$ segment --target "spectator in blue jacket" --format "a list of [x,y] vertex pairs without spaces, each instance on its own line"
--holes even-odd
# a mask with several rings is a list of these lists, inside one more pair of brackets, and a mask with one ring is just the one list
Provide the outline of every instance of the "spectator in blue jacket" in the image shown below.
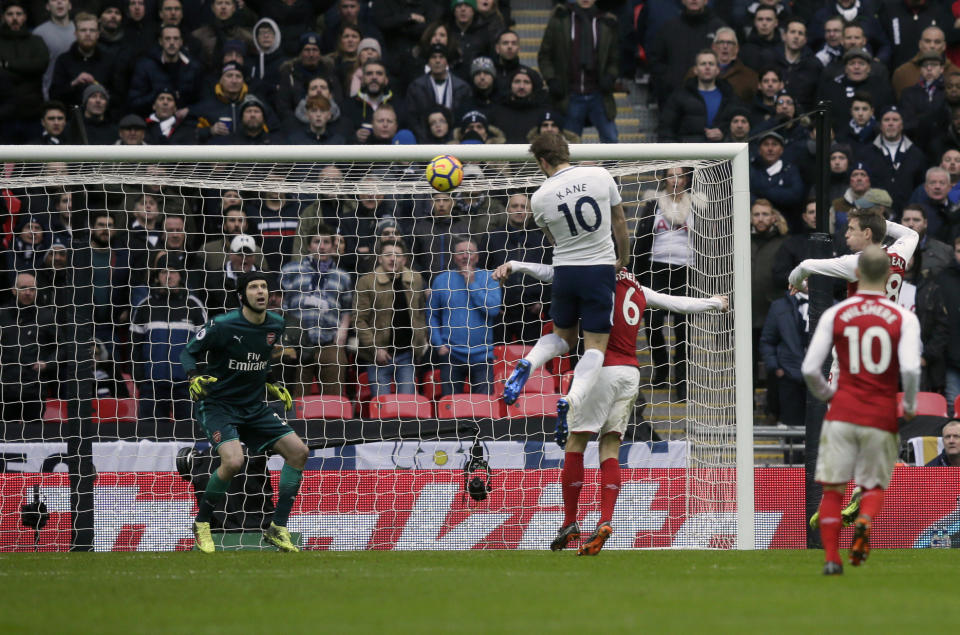
[[767,199],[779,210],[783,213],[791,229],[799,228],[801,221],[800,217],[806,189],[798,168],[782,159],[784,148],[784,139],[778,132],[768,131],[760,138],[757,156],[751,164],[750,173],[750,184],[752,199]]
[[181,352],[188,341],[205,323],[207,314],[200,300],[185,288],[185,272],[177,268],[162,255],[157,260],[151,280],[149,295],[133,308],[130,325],[134,378],[139,387],[138,418],[141,422],[163,418],[171,418],[176,421],[189,420],[193,415],[185,374],[179,361]]
[[469,237],[461,237],[454,245],[452,268],[434,278],[431,290],[429,308],[430,340],[436,351],[441,370],[442,394],[446,395],[462,391],[462,383],[469,380],[471,392],[491,394],[493,385],[492,365],[493,343],[493,327],[500,312],[502,299],[499,284],[493,280],[491,271],[476,268],[479,257],[477,244]]
[[[786,294],[772,303],[766,317],[760,339],[760,352],[768,374],[768,386],[776,386],[776,395],[779,406],[779,420],[786,425],[803,425],[805,420],[806,388],[801,371],[801,366],[809,340],[808,297],[804,292],[794,295]],[[776,379],[770,384],[770,376]]]

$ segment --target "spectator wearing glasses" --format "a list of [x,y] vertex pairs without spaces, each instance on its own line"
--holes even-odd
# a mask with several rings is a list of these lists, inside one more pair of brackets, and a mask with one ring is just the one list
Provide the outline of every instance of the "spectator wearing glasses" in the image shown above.
[[[739,43],[735,30],[729,27],[723,27],[718,29],[710,48],[716,53],[720,73],[719,78],[729,83],[740,101],[750,103],[753,99],[759,79],[755,70],[745,65],[739,57]],[[687,79],[694,77],[693,69],[686,74]]]

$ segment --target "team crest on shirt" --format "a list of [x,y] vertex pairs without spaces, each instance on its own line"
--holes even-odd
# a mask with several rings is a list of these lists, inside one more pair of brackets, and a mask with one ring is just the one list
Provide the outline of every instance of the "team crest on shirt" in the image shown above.
[[276,340],[276,334],[272,332],[271,332],[266,335],[266,342],[269,346],[273,346]]
[[222,435],[221,437],[221,432],[218,430],[213,433],[212,438],[215,444],[219,444],[221,441]]

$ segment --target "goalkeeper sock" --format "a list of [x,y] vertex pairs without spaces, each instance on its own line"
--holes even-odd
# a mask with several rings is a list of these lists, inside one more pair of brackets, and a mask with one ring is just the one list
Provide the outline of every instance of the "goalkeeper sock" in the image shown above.
[[565,514],[563,526],[576,522],[578,513],[578,502],[584,479],[584,454],[577,452],[565,452],[564,464],[561,474],[562,493]]
[[592,388],[603,365],[604,353],[597,349],[587,349],[575,367],[572,384],[566,398],[574,407],[579,406]]
[[839,537],[841,526],[841,519],[840,515],[843,497],[842,492],[824,489],[819,511],[820,515],[819,519],[821,538],[825,552],[826,561],[840,563],[839,546]]
[[219,470],[214,470],[209,480],[205,489],[204,494],[198,506],[198,513],[196,517],[196,522],[210,522],[212,514],[216,506],[225,495],[229,485],[229,480],[223,480],[219,475]]
[[884,490],[878,486],[870,489],[865,489],[862,494],[860,511],[860,515],[866,516],[872,520],[880,513],[884,497]]
[[612,516],[621,485],[621,478],[619,462],[617,458],[608,458],[602,462],[600,466],[601,476],[601,491],[600,496],[601,510],[599,522],[611,522]]
[[273,516],[273,521],[276,525],[285,527],[295,498],[297,496],[302,480],[302,471],[292,467],[285,463],[281,471],[278,490],[277,503]]
[[532,349],[525,358],[531,365],[531,371],[541,367],[553,359],[568,352],[570,347],[565,340],[554,333],[548,333],[540,338]]

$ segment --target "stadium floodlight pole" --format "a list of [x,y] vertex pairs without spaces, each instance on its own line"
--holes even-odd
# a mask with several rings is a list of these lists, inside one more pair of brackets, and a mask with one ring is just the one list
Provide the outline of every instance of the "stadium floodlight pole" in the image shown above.
[[[751,367],[750,202],[748,145],[744,143],[669,144],[575,144],[570,146],[572,161],[623,162],[624,189],[649,182],[638,178],[636,164],[644,164],[645,171],[673,165],[688,165],[703,175],[696,185],[709,203],[699,221],[702,232],[691,230],[691,242],[698,241],[704,266],[697,271],[696,293],[730,295],[733,311],[720,315],[691,317],[699,322],[698,336],[689,342],[692,348],[723,361],[720,367],[688,361],[687,440],[687,488],[701,504],[690,505],[686,529],[701,536],[727,535],[736,529],[735,549],[755,549],[752,373],[742,371]],[[270,173],[271,164],[288,166],[291,174],[300,168],[302,179],[288,178],[285,189],[302,194],[330,194],[347,198],[359,193],[401,190],[405,196],[427,196],[434,192],[424,178],[365,178],[367,163],[427,162],[438,155],[453,154],[465,162],[514,162],[511,168],[481,178],[483,188],[496,191],[539,187],[544,177],[534,166],[526,144],[477,145],[318,146],[0,146],[2,161],[19,164],[4,177],[7,187],[31,187],[76,184],[86,187],[160,185],[175,183],[178,188],[240,188],[250,191],[273,191],[277,184]],[[343,178],[333,182],[323,181],[313,173],[318,165],[332,164],[345,170]],[[85,359],[79,374],[91,376],[92,363]],[[724,340],[706,326],[723,326]],[[66,163],[48,171],[42,164]],[[735,496],[736,518],[729,513]],[[710,545],[694,537],[690,544]],[[358,171],[348,173],[355,161]],[[259,169],[244,169],[247,163]]]
[[[830,115],[831,101],[820,101],[816,109],[816,163],[818,167],[815,192],[817,209],[816,231],[811,237],[809,258],[830,258],[833,254],[830,232],[829,167],[829,150],[831,142],[831,119]],[[825,412],[825,405],[807,392],[805,416],[805,510],[807,519],[815,513],[819,505],[821,491],[815,480],[815,471],[822,418]],[[812,275],[808,280],[808,314],[809,332],[813,333],[822,314],[832,303],[833,280],[821,275]],[[807,548],[819,547],[819,534],[807,526]]]

